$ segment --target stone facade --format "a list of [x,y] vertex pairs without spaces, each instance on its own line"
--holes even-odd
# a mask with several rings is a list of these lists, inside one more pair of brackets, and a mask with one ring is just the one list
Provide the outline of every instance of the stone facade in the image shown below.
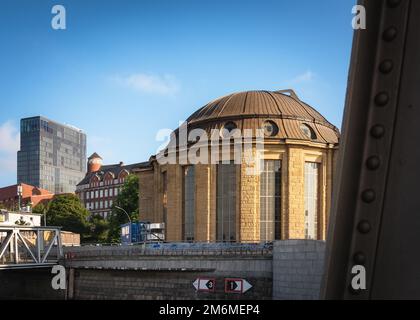
[[[258,129],[269,124],[274,126],[274,135],[266,137],[262,148],[253,140],[249,149],[241,153],[241,162],[237,165],[235,194],[235,241],[248,242],[267,241],[260,235],[261,225],[261,175],[256,169],[261,160],[277,160],[281,161],[280,178],[280,205],[278,209],[281,222],[276,225],[281,236],[273,240],[300,239],[308,238],[325,240],[329,214],[339,133],[337,129],[329,123],[312,108],[302,102],[294,94],[290,97],[277,92],[267,93],[246,92],[237,94],[237,101],[232,97],[219,99],[200,109],[187,120],[189,133],[193,129],[200,129],[207,132],[219,128],[230,125],[243,131],[250,129],[255,137]],[[195,165],[194,241],[211,241],[222,240],[217,236],[218,216],[218,168],[220,161],[214,160],[214,151],[209,147],[199,148],[199,143],[186,147],[178,144],[174,152],[177,162],[173,164],[160,164],[157,156],[150,158],[149,165],[134,171],[139,175],[140,187],[139,206],[140,220],[166,223],[166,238],[169,242],[186,240],[183,231],[185,221],[184,184],[184,165]],[[317,185],[312,192],[316,202],[312,207],[315,234],[308,236],[305,197],[305,166],[308,162],[317,164]],[[192,150],[211,156],[206,163],[192,164],[186,160],[185,151]],[[223,156],[230,153],[232,160],[238,142],[231,138],[228,143],[231,148],[227,151],[220,147],[216,153]],[[250,154],[254,161],[245,161]],[[180,139],[180,127],[176,137]],[[240,113],[248,110],[249,114]]]
[[[311,144],[303,145],[297,142],[289,142],[280,147],[276,145],[268,145],[258,159],[272,160],[276,159],[281,160],[281,230],[282,240],[289,239],[305,239],[305,227],[304,168],[305,162],[314,162],[319,164],[317,234],[316,240],[325,240],[334,174],[334,160],[337,148]],[[156,222],[164,222],[163,215],[163,207],[164,191],[162,175],[166,172],[167,180],[167,241],[183,241],[182,233],[183,213],[183,166],[174,164],[161,166],[156,162],[150,167],[137,171],[140,183],[140,195],[139,204],[141,220]],[[243,242],[258,242],[260,238],[260,176],[247,174],[254,166],[245,163],[238,165],[237,176],[237,230],[236,239]],[[197,164],[195,168],[195,213],[195,241],[216,241],[216,184],[217,165],[207,164]]]

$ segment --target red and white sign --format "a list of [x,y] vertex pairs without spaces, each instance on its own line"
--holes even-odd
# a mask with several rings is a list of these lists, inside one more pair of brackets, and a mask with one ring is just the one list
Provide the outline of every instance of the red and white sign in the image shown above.
[[232,278],[226,278],[225,281],[225,292],[228,293],[244,293],[250,289],[252,288],[252,286],[248,281],[244,279]]
[[197,291],[213,292],[215,289],[215,279],[213,278],[197,278],[193,283],[193,285]]

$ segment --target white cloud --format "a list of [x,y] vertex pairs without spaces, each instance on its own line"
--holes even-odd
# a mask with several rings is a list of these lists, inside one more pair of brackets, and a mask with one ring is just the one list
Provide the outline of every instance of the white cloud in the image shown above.
[[298,84],[311,81],[314,79],[315,75],[312,71],[309,70],[304,73],[299,75],[294,78],[287,81],[285,82],[292,84]]
[[19,148],[20,135],[18,130],[12,123],[8,121],[0,125],[0,169],[1,175],[6,175],[15,174],[17,169],[17,152]]
[[0,125],[0,152],[5,153],[15,153],[18,151],[20,138],[18,129],[9,121]]
[[137,91],[144,93],[163,95],[173,95],[179,91],[179,87],[177,79],[172,75],[167,74],[163,75],[156,75],[141,73],[137,73],[124,77],[119,76],[115,78],[118,83],[122,85]]

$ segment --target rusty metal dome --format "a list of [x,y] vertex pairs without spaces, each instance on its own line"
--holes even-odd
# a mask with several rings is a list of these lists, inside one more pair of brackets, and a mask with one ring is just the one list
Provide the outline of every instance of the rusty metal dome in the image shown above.
[[[262,128],[265,122],[269,121],[276,124],[278,129],[275,135],[269,138],[285,139],[308,140],[317,142],[337,144],[339,139],[339,132],[337,128],[330,123],[318,112],[313,108],[299,99],[293,90],[281,90],[279,91],[250,91],[235,93],[219,98],[205,105],[190,116],[187,121],[189,128],[202,128],[206,130],[217,129],[221,129],[227,122],[234,122],[238,129],[255,129]],[[305,130],[301,128],[306,126],[312,131],[312,135],[305,134]]]

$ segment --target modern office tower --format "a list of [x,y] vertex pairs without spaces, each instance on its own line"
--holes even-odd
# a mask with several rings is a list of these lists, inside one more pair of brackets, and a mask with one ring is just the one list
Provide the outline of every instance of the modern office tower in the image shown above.
[[60,124],[40,116],[21,119],[20,140],[20,150],[18,154],[17,182],[29,184],[47,190],[56,194],[65,193],[71,193],[75,192],[77,183],[84,178],[86,165],[86,134],[81,130],[72,126]]

